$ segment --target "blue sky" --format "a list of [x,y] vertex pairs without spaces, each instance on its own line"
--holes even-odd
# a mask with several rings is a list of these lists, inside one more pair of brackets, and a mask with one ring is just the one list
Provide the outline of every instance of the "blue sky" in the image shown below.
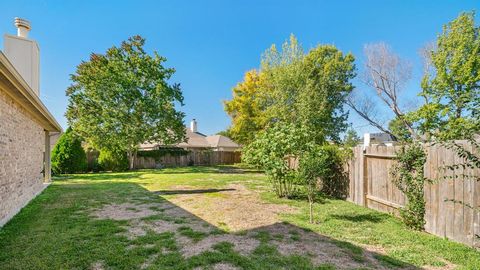
[[[288,38],[291,33],[295,34],[307,50],[319,44],[333,44],[345,52],[351,52],[356,56],[359,69],[362,65],[362,51],[364,44],[382,41],[389,43],[398,54],[412,62],[414,66],[414,75],[404,94],[407,99],[415,99],[421,75],[421,66],[418,49],[441,33],[442,25],[453,19],[462,11],[480,10],[480,1],[379,1],[233,1],[30,1],[16,0],[3,3],[0,10],[0,32],[14,34],[13,18],[17,16],[30,20],[32,24],[31,38],[38,42],[41,50],[41,98],[64,128],[68,126],[64,114],[67,104],[65,89],[70,85],[69,76],[82,60],[87,60],[91,52],[101,53],[131,36],[138,33],[147,39],[146,49],[151,52],[155,50],[167,58],[166,66],[174,67],[177,71],[172,81],[181,83],[186,105],[181,108],[186,114],[186,123],[195,117],[199,124],[199,131],[208,134],[213,134],[228,127],[230,120],[223,110],[222,100],[231,99],[231,88],[240,81],[247,70],[258,67],[261,53],[273,43],[279,44]],[[350,120],[360,133],[374,130],[352,113]],[[365,87],[356,81],[357,88]]]

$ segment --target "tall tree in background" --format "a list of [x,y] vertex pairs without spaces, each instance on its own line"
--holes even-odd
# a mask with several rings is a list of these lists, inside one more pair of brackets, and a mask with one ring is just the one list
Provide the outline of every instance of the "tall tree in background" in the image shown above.
[[354,88],[350,81],[356,76],[355,71],[354,58],[352,54],[344,54],[332,45],[320,45],[308,52],[303,61],[303,71],[306,75],[305,81],[300,89],[298,104],[299,116],[300,120],[303,124],[319,133],[323,133],[324,138],[316,138],[320,142],[326,138],[337,142],[341,141],[339,135],[347,129],[347,123],[348,113],[344,111],[344,104],[347,97]]
[[[438,36],[436,44],[426,53],[429,67],[423,79],[421,96],[425,97],[425,104],[413,114],[418,122],[419,129],[434,141],[455,152],[457,156],[453,164],[448,164],[443,168],[453,171],[453,180],[459,176],[459,171],[468,170],[478,170],[480,166],[480,144],[479,140],[480,128],[480,27],[475,25],[475,14],[471,12],[461,14],[454,20],[443,27],[442,34]],[[478,175],[466,173],[461,173],[461,180],[480,181]],[[480,205],[448,198],[448,200],[461,203],[476,211],[480,211]],[[460,143],[454,140],[467,140],[470,144]],[[444,179],[452,179],[452,176],[444,176]]]
[[[231,130],[248,133],[251,139],[242,152],[242,161],[263,168],[272,182],[274,190],[279,197],[289,197],[295,194],[296,190],[294,183],[297,172],[284,159],[289,156],[302,157],[310,152],[315,152],[318,146],[325,146],[327,138],[339,142],[339,134],[346,130],[347,113],[342,110],[345,100],[354,87],[350,81],[355,75],[354,57],[350,54],[344,54],[332,45],[320,45],[305,53],[296,38],[292,35],[289,40],[282,45],[279,51],[274,44],[262,56],[261,67],[259,73],[254,73],[259,79],[253,83],[251,77],[246,77],[245,81],[238,85],[243,87],[248,86],[250,96],[239,96],[238,86],[234,90],[234,100],[227,102],[226,110],[231,115],[232,110],[228,106],[232,104],[243,106],[249,114],[244,113],[250,121],[244,121],[248,125],[243,126],[234,118],[239,116],[234,114]],[[311,156],[309,163],[301,163],[305,168],[303,176],[309,178],[304,183],[309,191],[310,203],[313,203],[314,194],[320,190],[314,184],[317,176],[312,166],[321,158],[317,156]],[[336,190],[333,184],[340,183],[338,179],[330,180],[337,177],[332,174],[332,178],[324,179],[327,187],[323,190]],[[260,125],[253,126],[251,119],[261,119]],[[325,162],[318,166],[328,166]],[[322,158],[334,160],[323,155]],[[253,104],[256,110],[252,110]]]
[[349,148],[357,146],[361,141],[361,139],[356,132],[351,126],[346,132],[342,143],[344,146]]
[[260,72],[247,72],[244,81],[234,88],[234,98],[226,103],[225,109],[232,118],[232,125],[230,129],[242,143],[251,142],[257,132],[269,126],[279,122],[288,123],[299,123],[315,131],[315,135],[313,139],[320,143],[328,138],[339,142],[339,134],[347,129],[346,121],[347,115],[343,110],[343,103],[353,87],[350,81],[355,75],[354,57],[350,54],[344,54],[333,46],[329,45],[320,45],[305,54],[296,38],[292,35],[289,40],[283,44],[280,51],[273,44],[262,56]]
[[266,118],[263,114],[264,102],[263,94],[260,90],[260,85],[262,80],[259,73],[255,70],[251,70],[245,73],[244,80],[236,85],[232,90],[233,96],[232,100],[226,101],[224,103],[224,109],[231,118],[232,123],[227,133],[237,142],[243,144],[247,144],[251,142],[257,132],[263,129],[266,123]]
[[463,13],[456,19],[444,26],[442,34],[438,37],[436,46],[427,53],[427,59],[431,68],[427,70],[422,82],[422,91],[420,95],[425,98],[425,104],[415,113],[422,133],[433,135],[437,139],[443,140],[458,139],[465,139],[480,131],[480,28],[475,26],[474,13],[471,13]]
[[121,150],[128,154],[130,169],[132,169],[135,155],[139,144],[148,141],[160,141],[166,144],[174,143],[184,139],[183,113],[178,111],[175,106],[179,104],[183,105],[183,96],[178,84],[170,85],[168,81],[175,71],[171,68],[165,68],[162,63],[167,60],[154,52],[153,56],[148,55],[143,48],[145,41],[141,36],[135,36],[122,43],[120,47],[112,47],[104,54],[92,54],[89,61],[78,64],[75,74],[71,75],[72,84],[66,91],[69,101],[66,116],[71,127],[96,148],[116,151]]
[[354,57],[350,54],[344,54],[332,45],[319,45],[305,54],[296,38],[292,35],[289,42],[284,43],[280,52],[273,46],[265,52],[262,59],[261,72],[265,74],[266,83],[261,85],[267,89],[263,90],[267,94],[266,107],[266,114],[269,122],[283,121],[291,123],[299,122],[316,132],[315,140],[321,142],[328,138],[336,141],[340,141],[339,134],[346,130],[347,113],[343,111],[343,105],[348,94],[354,89],[350,81],[355,75]]
[[[364,47],[365,59],[365,70],[362,79],[365,84],[374,92],[376,97],[392,112],[395,118],[403,124],[412,137],[419,138],[415,130],[412,123],[401,108],[401,99],[400,95],[406,84],[410,79],[412,75],[412,68],[410,64],[395,54],[387,44],[383,43],[369,44]],[[378,118],[378,113],[374,104],[367,98],[361,98],[366,95],[357,93],[350,96],[347,103],[352,109],[373,126],[393,136],[397,136],[384,125],[384,121]]]

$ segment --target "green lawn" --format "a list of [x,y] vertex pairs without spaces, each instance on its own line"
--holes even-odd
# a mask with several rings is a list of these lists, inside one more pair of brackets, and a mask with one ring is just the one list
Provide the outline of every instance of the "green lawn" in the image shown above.
[[278,199],[271,193],[265,176],[258,172],[226,167],[189,167],[121,173],[87,174],[56,178],[55,182],[0,230],[0,269],[338,269],[417,269],[425,267],[431,269],[480,269],[480,251],[424,233],[407,230],[398,219],[344,201],[327,199],[315,206],[316,224],[308,224],[307,204],[299,200]]

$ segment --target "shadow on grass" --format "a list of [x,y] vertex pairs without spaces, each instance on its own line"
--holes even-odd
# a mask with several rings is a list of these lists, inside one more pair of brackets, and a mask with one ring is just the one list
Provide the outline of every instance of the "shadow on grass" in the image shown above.
[[384,221],[387,217],[386,215],[379,213],[370,213],[366,214],[335,214],[329,215],[329,218],[344,220],[352,222],[367,222],[378,223]]
[[232,188],[229,188],[225,189],[200,189],[184,190],[180,189],[176,190],[165,190],[155,191],[152,193],[159,195],[172,195],[191,194],[197,194],[210,193],[214,193],[228,191],[234,191],[236,190]]
[[[147,263],[151,269],[192,269],[200,267],[211,267],[219,263],[227,263],[242,269],[334,269],[349,266],[353,268],[382,268],[420,269],[414,266],[391,257],[370,251],[346,241],[341,241],[285,222],[281,222],[236,233],[230,233],[177,205],[170,202],[155,192],[148,191],[137,183],[127,182],[95,182],[95,180],[109,180],[133,178],[138,173],[130,172],[125,175],[117,174],[98,174],[69,176],[73,179],[92,180],[72,185],[53,185],[35,199],[0,231],[0,260],[5,269],[73,269],[89,269],[101,261],[103,268],[122,269],[135,269]],[[140,219],[154,227],[132,240],[119,233],[125,232],[122,226],[133,226],[138,220],[116,221],[108,219],[100,220],[92,218],[87,210],[109,204],[115,205],[127,201],[134,201],[140,204],[162,204],[159,214]],[[208,249],[192,256],[184,256],[181,243],[177,241],[177,234],[192,239],[186,251],[194,250],[206,244],[211,243]],[[218,192],[222,189],[204,189],[206,190],[184,191],[166,191],[172,194],[193,194],[205,192]],[[247,254],[240,254],[237,250],[245,249],[249,239],[258,239],[258,246],[252,247]],[[169,232],[155,233],[155,229],[164,230],[155,227],[166,222],[172,227],[173,231]],[[338,215],[337,218],[351,218],[355,221],[367,220],[371,217],[354,217]],[[216,233],[208,234],[196,229],[212,227]],[[161,219],[163,223],[155,223]]]

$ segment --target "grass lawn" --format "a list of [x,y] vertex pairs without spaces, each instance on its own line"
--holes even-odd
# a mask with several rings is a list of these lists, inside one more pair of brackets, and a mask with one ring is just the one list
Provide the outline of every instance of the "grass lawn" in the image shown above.
[[316,224],[308,224],[308,206],[305,201],[278,199],[270,192],[267,178],[258,172],[229,167],[188,167],[120,173],[84,174],[59,178],[0,230],[0,269],[273,269],[480,269],[480,251],[424,233],[407,230],[397,218],[342,201],[326,199],[315,205]]

